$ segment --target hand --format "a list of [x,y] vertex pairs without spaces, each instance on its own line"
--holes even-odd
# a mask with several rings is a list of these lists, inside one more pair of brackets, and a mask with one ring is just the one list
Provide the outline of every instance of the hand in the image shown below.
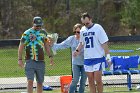
[[24,64],[23,64],[22,60],[18,60],[18,63],[19,67],[24,68]]
[[54,64],[53,57],[51,57],[50,60],[50,65],[53,66]]
[[107,62],[108,66],[109,69],[112,70],[113,70],[113,63],[111,62]]
[[80,53],[76,51],[74,51],[73,56],[75,57],[79,55]]
[[45,39],[47,44],[50,46],[52,46],[54,43],[53,39],[49,37]]
[[110,54],[107,54],[106,56],[106,60],[108,64],[109,64],[113,63],[111,62],[111,58]]
[[107,63],[109,67],[110,68],[112,64],[111,60],[110,63],[108,60]]

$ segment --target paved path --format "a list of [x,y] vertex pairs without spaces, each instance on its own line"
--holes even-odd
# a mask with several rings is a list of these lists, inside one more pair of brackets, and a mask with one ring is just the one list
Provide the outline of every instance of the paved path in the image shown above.
[[[0,89],[11,88],[26,88],[27,84],[27,82],[26,77],[19,77],[15,78],[0,78]],[[104,84],[109,83],[107,84],[118,83],[125,83],[127,82],[126,77],[127,79],[126,75],[114,75],[110,76],[103,76],[103,82]],[[60,86],[60,76],[45,76],[45,80],[44,85],[55,86]],[[132,75],[132,82],[136,83],[140,82],[140,75]],[[36,81],[34,84],[34,87],[36,87]]]
[[[27,86],[27,81],[26,77],[18,77],[14,78],[0,78],[0,89],[9,88],[23,88]],[[45,76],[45,80],[44,85],[55,86],[60,86],[59,79],[61,77],[57,76]],[[36,86],[36,82],[35,80],[34,87]]]

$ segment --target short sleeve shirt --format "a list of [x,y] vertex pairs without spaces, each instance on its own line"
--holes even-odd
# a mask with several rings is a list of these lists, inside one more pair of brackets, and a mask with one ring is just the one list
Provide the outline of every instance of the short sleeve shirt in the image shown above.
[[81,41],[84,46],[84,59],[100,58],[101,58],[106,55],[105,54],[103,47],[102,46],[102,44],[103,44],[108,41],[108,37],[106,33],[105,32],[105,31],[102,26],[98,24],[95,24],[90,28],[85,27],[85,26],[81,28],[80,37],[80,43]]
[[44,45],[47,40],[47,34],[45,30],[43,30],[43,29],[38,31],[31,28],[27,30],[23,33],[23,34],[21,38],[21,39],[20,43],[21,42],[24,44],[25,48],[26,55],[25,56],[26,61],[27,60],[31,59],[37,61],[44,60]]

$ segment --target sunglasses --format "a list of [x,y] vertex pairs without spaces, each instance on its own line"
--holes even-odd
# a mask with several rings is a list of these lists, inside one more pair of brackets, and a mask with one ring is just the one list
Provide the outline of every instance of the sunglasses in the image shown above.
[[76,33],[80,34],[80,31],[76,31],[72,32],[75,33],[76,35]]
[[41,27],[39,24],[38,26],[34,26],[37,27]]
[[87,26],[88,25],[90,24],[88,23],[83,23],[83,25]]

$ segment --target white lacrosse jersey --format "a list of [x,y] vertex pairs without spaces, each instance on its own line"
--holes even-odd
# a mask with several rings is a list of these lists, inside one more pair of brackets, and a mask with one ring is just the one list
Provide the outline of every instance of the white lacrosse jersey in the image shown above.
[[104,50],[101,45],[108,41],[108,38],[106,33],[102,26],[98,24],[94,24],[89,28],[88,28],[84,26],[81,28],[80,37],[80,43],[81,41],[83,45],[84,43],[84,59],[87,59],[100,58],[104,56],[105,56],[105,54]]

